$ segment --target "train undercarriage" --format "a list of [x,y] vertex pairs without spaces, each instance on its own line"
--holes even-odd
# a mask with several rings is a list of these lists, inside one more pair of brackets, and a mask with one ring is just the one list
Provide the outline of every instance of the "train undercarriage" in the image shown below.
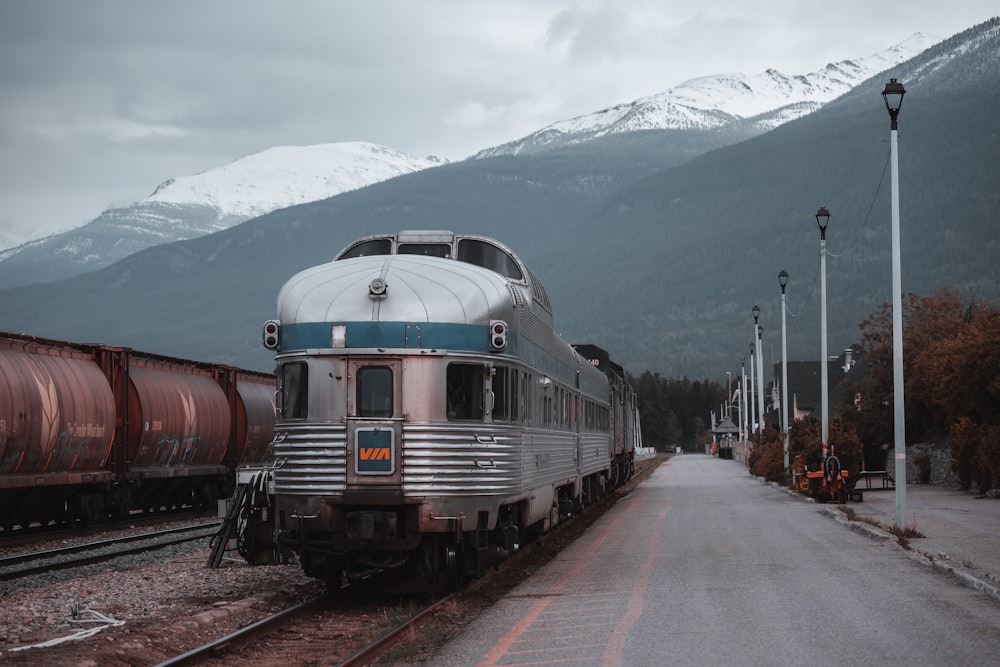
[[132,480],[124,484],[108,481],[89,484],[74,483],[60,486],[47,486],[30,489],[18,488],[0,490],[0,506],[6,508],[0,526],[5,533],[34,526],[82,527],[115,523],[137,513],[149,514],[186,509],[206,510],[216,508],[219,498],[230,496],[234,483],[223,475],[216,476],[174,477],[144,480]]
[[[231,507],[231,527],[222,529],[223,536],[233,535],[240,546],[240,553],[252,564],[287,562],[293,553],[308,576],[325,581],[329,589],[335,590],[376,575],[397,574],[400,579],[445,588],[455,588],[513,555],[519,548],[599,499],[616,486],[608,474],[603,472],[585,477],[580,484],[567,484],[555,489],[551,510],[547,516],[530,522],[529,501],[525,500],[500,506],[491,527],[490,510],[479,511],[473,516],[438,517],[435,532],[420,528],[420,512],[425,510],[421,504],[348,506],[333,502],[323,506],[323,521],[316,521],[317,514],[300,515],[293,511],[276,508],[266,493],[237,494],[243,507]],[[623,464],[618,475],[619,483],[631,475],[631,466]],[[251,483],[261,492],[267,485],[258,479]]]

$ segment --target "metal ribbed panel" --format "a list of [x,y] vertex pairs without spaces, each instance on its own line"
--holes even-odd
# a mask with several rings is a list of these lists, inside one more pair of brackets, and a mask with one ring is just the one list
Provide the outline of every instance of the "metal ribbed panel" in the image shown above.
[[530,311],[522,311],[520,322],[520,334],[528,339],[548,347],[553,335],[551,327],[547,325],[540,319]]
[[577,454],[575,434],[566,432],[535,430],[530,432],[530,444],[526,448],[526,484],[531,487],[559,484],[577,476]]
[[[455,497],[483,495],[514,496],[531,488],[562,483],[577,476],[578,467],[574,434],[539,430],[529,431],[522,436],[519,430],[493,430],[494,436],[487,436],[484,427],[455,426],[451,428],[438,425],[408,425],[404,432],[403,483],[406,497],[440,496]],[[588,462],[588,468],[597,471],[607,466],[608,455],[606,441],[601,448],[591,447],[594,460]]]
[[299,427],[285,424],[272,448],[277,467],[273,475],[276,494],[309,495],[326,496],[343,494],[346,487],[346,427],[342,424],[310,424]]
[[504,432],[484,429],[483,425],[473,426],[461,425],[449,426],[440,424],[428,425],[406,425],[404,432],[402,484],[406,497],[456,497],[482,495],[503,496],[515,493],[520,486],[521,470],[521,445],[519,437],[515,431]]
[[583,435],[580,450],[581,463],[580,467],[582,475],[588,475],[608,468],[611,457],[610,448],[610,440],[607,435],[594,433]]

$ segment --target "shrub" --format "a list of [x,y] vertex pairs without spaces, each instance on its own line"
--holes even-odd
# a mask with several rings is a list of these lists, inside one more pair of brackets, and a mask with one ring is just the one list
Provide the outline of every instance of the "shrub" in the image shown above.
[[769,426],[760,436],[754,436],[755,442],[748,457],[748,465],[750,473],[763,478],[768,481],[780,482],[785,480],[783,443],[783,435],[779,430]]

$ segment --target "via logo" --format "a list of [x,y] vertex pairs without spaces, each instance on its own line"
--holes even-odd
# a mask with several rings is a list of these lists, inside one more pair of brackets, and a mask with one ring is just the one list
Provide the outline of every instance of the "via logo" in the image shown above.
[[356,432],[356,472],[360,474],[391,474],[394,470],[393,438],[394,434],[392,429],[378,428],[360,429]]
[[359,453],[361,460],[384,460],[389,461],[391,458],[391,450],[387,447],[362,447]]

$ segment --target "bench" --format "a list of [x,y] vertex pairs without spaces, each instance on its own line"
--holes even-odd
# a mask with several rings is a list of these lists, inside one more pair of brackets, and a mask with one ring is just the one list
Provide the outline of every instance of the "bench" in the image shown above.
[[895,488],[894,478],[886,471],[861,471],[859,474],[859,481],[855,488],[860,487],[863,479],[866,489],[872,489],[872,479],[881,480],[881,488],[886,489]]

